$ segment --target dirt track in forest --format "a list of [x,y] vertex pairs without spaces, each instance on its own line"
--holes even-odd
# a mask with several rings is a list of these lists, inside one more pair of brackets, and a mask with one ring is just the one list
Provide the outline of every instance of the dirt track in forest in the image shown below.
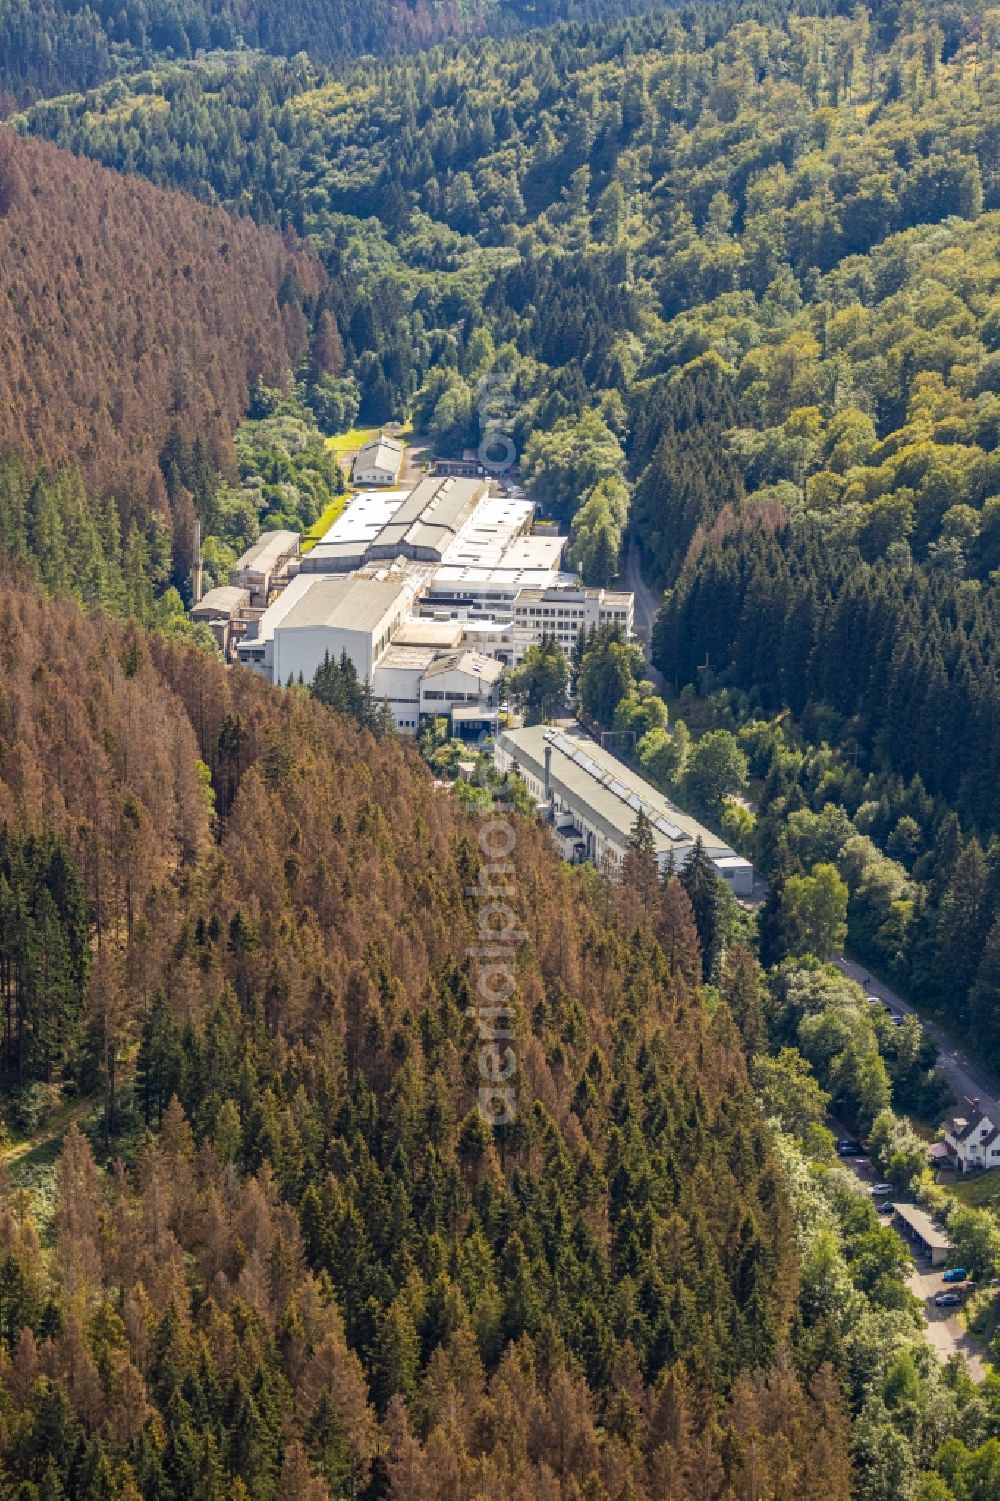
[[0,1153],[0,1165],[9,1167],[66,1134],[70,1127],[100,1107],[101,1099],[100,1092],[73,1101],[58,1110],[52,1120],[30,1137]]
[[[60,1107],[49,1121],[29,1137],[0,1152],[0,1167],[8,1168],[65,1136],[70,1127],[103,1108],[103,1091],[97,1091],[91,1094],[71,1101]],[[134,1060],[124,1067],[119,1069],[117,1093],[129,1084],[135,1071]]]

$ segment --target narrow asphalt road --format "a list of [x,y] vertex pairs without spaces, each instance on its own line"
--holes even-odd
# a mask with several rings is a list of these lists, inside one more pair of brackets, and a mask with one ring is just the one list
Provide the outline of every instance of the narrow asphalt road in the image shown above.
[[639,550],[634,538],[630,537],[626,558],[625,580],[626,588],[632,591],[635,597],[635,625],[636,633],[648,648],[650,642],[654,623],[662,602],[662,597],[656,595],[645,582],[641,571]]
[[926,1325],[926,1338],[942,1362],[957,1353],[966,1359],[970,1376],[977,1383],[982,1382],[987,1372],[982,1353],[982,1348],[968,1333],[956,1308],[936,1308],[933,1297],[945,1288],[940,1268],[930,1269],[923,1263],[913,1263],[907,1278],[909,1288],[922,1304]]
[[663,598],[648,587],[641,573],[639,550],[634,538],[630,537],[626,554],[626,565],[624,577],[624,586],[634,594],[634,623],[636,636],[643,648],[646,657],[649,677],[660,690],[663,686],[662,674],[651,663],[651,648],[653,627]]
[[866,993],[878,996],[899,1013],[915,1015],[939,1048],[938,1068],[948,1080],[960,1105],[968,1098],[978,1098],[981,1107],[995,1123],[1000,1122],[1000,1082],[972,1061],[940,1027],[924,1018],[919,1011],[880,981],[875,979],[864,966],[845,956],[833,961],[841,971],[864,986]]

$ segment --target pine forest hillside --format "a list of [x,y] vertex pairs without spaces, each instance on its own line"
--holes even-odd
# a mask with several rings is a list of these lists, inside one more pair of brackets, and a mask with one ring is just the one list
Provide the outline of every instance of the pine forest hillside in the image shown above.
[[68,0],[2,0],[0,7],[0,108],[70,88],[94,86],[124,69],[132,68],[160,55],[189,58],[207,49],[249,47],[289,57],[307,51],[319,60],[333,60],[346,55],[415,49],[447,37],[465,37],[485,30],[508,31],[570,19],[607,19],[642,7],[643,0],[446,0],[446,4],[417,0],[371,0],[363,5],[347,0],[167,0],[95,0],[85,7]]
[[[654,922],[636,911],[631,889],[610,900],[586,874],[559,867],[541,829],[518,819],[512,888],[525,935],[517,956],[517,1122],[487,1132],[475,1105],[480,1043],[469,970],[483,857],[474,823],[437,790],[414,754],[351,727],[297,691],[272,690],[208,657],[6,583],[0,601],[4,662],[0,762],[3,1054],[23,1079],[92,1081],[104,1089],[110,1132],[144,1122],[163,1131],[140,1145],[134,1170],[99,1176],[85,1139],[71,1133],[59,1161],[52,1251],[42,1255],[33,1223],[11,1197],[0,1215],[4,1294],[0,1350],[0,1476],[45,1496],[291,1497],[304,1474],[315,1496],[362,1495],[372,1473],[397,1497],[442,1496],[440,1465],[503,1498],[647,1495],[698,1496],[701,1470],[738,1477],[752,1461],[738,1433],[754,1430],[753,1462],[802,1497],[846,1498],[845,1416],[820,1341],[794,1373],[785,1355],[799,1288],[788,1201],[726,1008],[712,1020],[697,999],[697,946],[687,898],[676,880]],[[116,1076],[138,1043],[136,1090],[116,1093]]]
[[286,283],[298,285],[297,299],[319,295],[324,275],[309,254],[291,251],[278,234],[199,206],[180,194],[163,192],[5,131],[0,136],[0,277],[3,293],[0,327],[0,448],[52,466],[75,462],[98,490],[118,494],[127,524],[129,503],[142,509],[157,473],[159,454],[173,422],[188,437],[202,436],[218,463],[229,453],[232,431],[248,408],[250,387],[260,378],[282,385],[299,354],[301,310],[282,290]]
[[[147,619],[182,609],[180,596],[165,589],[189,589],[198,520],[204,537],[227,530],[238,553],[254,537],[270,509],[298,521],[297,503],[308,525],[340,484],[314,426],[300,423],[294,434],[296,459],[282,453],[239,459],[232,441],[258,387],[273,388],[277,400],[309,357],[328,279],[315,257],[289,237],[109,170],[4,129],[0,138],[0,539],[7,555],[24,561],[47,586]],[[240,492],[220,485],[240,475],[258,486]],[[286,488],[265,488],[276,462]]]
[[589,448],[601,429],[576,427],[588,409],[610,430],[597,478],[619,469],[637,481],[632,522],[652,579],[672,583],[694,535],[729,505],[777,503],[797,522],[876,558],[898,542],[944,575],[986,578],[996,564],[996,259],[1000,99],[994,31],[980,13],[907,11],[742,20],[709,6],[642,17],[611,28],[573,28],[319,74],[303,59],[145,72],[135,83],[41,104],[19,124],[113,165],[311,235],[334,276],[339,329],[361,389],[362,417],[375,422],[413,406],[452,448],[476,436],[474,385],[486,374],[504,387],[515,439],[540,493],[570,518],[589,496],[587,461],[567,477],[559,447]]
[[[774,6],[758,16],[708,5],[646,14],[609,27],[577,26],[324,71],[304,60],[227,59],[205,68],[164,67],[106,89],[38,104],[17,127],[308,236],[331,274],[330,301],[364,422],[410,414],[443,453],[456,453],[503,424],[530,492],[570,531],[570,558],[590,584],[609,584],[623,565],[626,533],[651,582],[671,591],[654,638],[655,661],[673,691],[707,699],[718,728],[738,736],[764,798],[757,823],[732,829],[774,882],[776,912],[784,879],[808,874],[810,843],[786,836],[787,819],[837,812],[826,854],[861,839],[864,859],[843,858],[852,948],[1000,1057],[995,956],[1000,950],[997,622],[1000,522],[998,274],[1000,83],[994,14],[980,7],[882,6],[817,16]],[[671,791],[683,790],[683,740],[660,757]],[[794,939],[777,924],[768,953],[778,958]]]

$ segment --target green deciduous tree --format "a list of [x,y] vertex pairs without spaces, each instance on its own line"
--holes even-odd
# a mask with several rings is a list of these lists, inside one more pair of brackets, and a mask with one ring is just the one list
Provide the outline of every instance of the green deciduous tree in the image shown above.
[[781,917],[786,931],[788,951],[796,955],[810,954],[825,957],[842,949],[847,933],[848,887],[832,864],[817,864],[809,876],[790,876],[784,885],[781,901]]

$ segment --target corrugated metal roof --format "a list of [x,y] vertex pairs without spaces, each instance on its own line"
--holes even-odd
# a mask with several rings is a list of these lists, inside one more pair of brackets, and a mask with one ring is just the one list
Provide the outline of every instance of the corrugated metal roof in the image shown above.
[[503,673],[503,666],[496,659],[471,652],[458,652],[439,658],[429,667],[426,674],[429,678],[456,671],[491,682],[497,681]]
[[379,438],[370,440],[361,446],[355,458],[353,467],[357,471],[372,468],[387,471],[394,475],[398,472],[403,450],[402,443],[383,434]]
[[192,607],[191,614],[195,616],[213,616],[224,617],[233,614],[249,602],[250,594],[248,590],[240,586],[224,585],[208,590],[197,604]]
[[328,577],[320,575],[279,625],[282,630],[307,629],[321,627],[359,632],[373,631],[397,603],[403,608],[411,595],[409,589],[400,583],[378,582],[349,575]]
[[264,572],[268,571],[285,558],[298,552],[300,543],[299,533],[288,530],[265,531],[236,563],[232,573],[237,573],[249,570]]
[[579,728],[554,728],[541,725],[502,732],[498,745],[526,764],[538,780],[544,779],[545,749],[551,750],[551,776],[553,788],[566,803],[587,811],[608,837],[621,845],[628,841],[640,806],[651,823],[657,854],[664,857],[671,849],[683,860],[699,836],[710,859],[725,859],[727,863],[746,864],[726,843],[674,804],[636,772]]
[[896,1202],[894,1206],[895,1214],[930,1248],[947,1251],[952,1249],[952,1242],[945,1232],[937,1226],[928,1212],[914,1204]]

